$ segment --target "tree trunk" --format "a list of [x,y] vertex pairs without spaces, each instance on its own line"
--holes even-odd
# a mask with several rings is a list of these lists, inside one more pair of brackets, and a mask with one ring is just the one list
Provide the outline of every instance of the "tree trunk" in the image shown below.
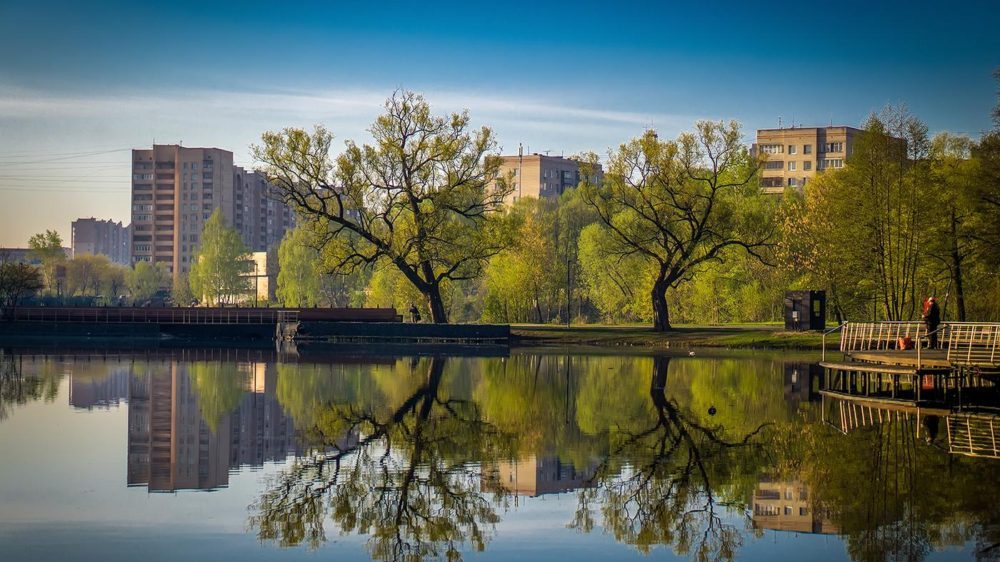
[[448,324],[447,314],[440,291],[440,284],[431,284],[424,294],[427,300],[428,307],[430,311],[432,322],[436,324]]
[[657,393],[662,394],[666,387],[669,364],[671,358],[666,356],[653,356],[653,375],[651,381],[651,391],[655,394]]
[[651,294],[654,316],[654,330],[660,332],[665,332],[671,329],[669,318],[669,314],[665,294],[667,287],[667,283],[663,281],[656,281],[652,289]]
[[962,258],[958,244],[958,236],[957,231],[958,225],[955,210],[952,208],[951,219],[951,247],[952,273],[955,286],[956,296],[956,302],[958,310],[958,321],[965,321],[966,317],[965,302],[962,269]]

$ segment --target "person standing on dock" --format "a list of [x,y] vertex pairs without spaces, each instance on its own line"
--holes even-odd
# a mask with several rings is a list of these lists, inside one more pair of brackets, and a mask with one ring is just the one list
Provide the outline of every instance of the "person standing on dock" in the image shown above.
[[421,323],[421,316],[418,309],[415,305],[411,303],[411,306],[409,311],[411,316],[411,321],[414,323]]
[[928,297],[924,304],[923,314],[923,318],[929,337],[929,347],[935,350],[938,346],[938,335],[937,330],[941,322],[940,315],[940,310],[935,297]]

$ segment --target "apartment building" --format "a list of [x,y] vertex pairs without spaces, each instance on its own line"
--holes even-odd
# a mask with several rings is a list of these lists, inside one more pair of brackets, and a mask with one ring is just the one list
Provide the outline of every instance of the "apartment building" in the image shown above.
[[251,251],[265,251],[279,242],[293,222],[293,213],[270,195],[269,186],[262,176],[233,165],[233,152],[216,148],[198,148],[175,145],[155,145],[150,149],[135,149],[132,154],[132,258],[134,262],[143,261],[164,264],[176,279],[188,273],[199,244],[204,224],[215,210],[219,209],[227,223],[238,230]]
[[782,193],[786,187],[802,187],[818,173],[826,169],[838,169],[844,166],[847,158],[852,154],[855,141],[865,131],[847,126],[829,127],[797,127],[773,129],[758,129],[756,142],[752,145],[752,153],[765,155],[766,159],[761,174],[763,190],[767,193]]
[[131,228],[125,226],[120,222],[115,222],[108,220],[100,220],[92,217],[78,219],[72,223],[71,240],[71,247],[73,258],[86,254],[107,256],[112,262],[127,265],[131,263]]
[[[502,177],[513,176],[514,190],[504,201],[510,204],[524,197],[556,199],[566,190],[577,186],[581,180],[581,162],[570,158],[533,153],[525,155],[502,156],[500,171]],[[595,180],[600,178],[603,169],[598,165]]]
[[[223,207],[223,212],[227,222],[239,231],[248,247],[254,252],[265,252],[278,246],[286,231],[294,227],[294,212],[277,197],[274,188],[262,174],[234,165],[233,178],[233,207]],[[232,216],[227,215],[228,210],[232,212]]]

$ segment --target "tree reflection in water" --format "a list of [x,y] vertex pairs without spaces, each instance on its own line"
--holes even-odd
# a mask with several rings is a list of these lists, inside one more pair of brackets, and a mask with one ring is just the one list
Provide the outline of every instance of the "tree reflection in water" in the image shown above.
[[50,362],[46,361],[45,366],[36,376],[25,376],[21,368],[20,362],[23,358],[4,349],[0,349],[0,421],[5,420],[10,414],[14,407],[24,405],[30,402],[43,399],[50,402],[56,398],[59,384],[62,378],[57,369],[50,367]]
[[365,403],[335,404],[328,409],[315,430],[325,438],[327,450],[299,460],[273,480],[254,506],[250,522],[261,540],[273,540],[287,546],[305,542],[314,548],[325,540],[324,521],[328,515],[343,533],[369,534],[368,548],[372,557],[379,560],[418,560],[444,556],[451,560],[461,559],[460,548],[465,542],[478,551],[484,549],[499,519],[494,507],[505,502],[500,487],[483,487],[474,459],[483,459],[509,449],[510,437],[482,420],[478,406],[471,401],[447,396],[441,386],[445,359],[434,358],[416,363],[414,371],[426,373],[423,379],[401,403],[387,408]]
[[[645,420],[627,420],[609,435],[613,444],[611,453],[600,466],[595,477],[596,488],[580,491],[579,507],[571,527],[588,532],[594,528],[592,505],[599,504],[604,526],[618,540],[635,546],[645,554],[655,545],[671,545],[678,554],[691,556],[698,560],[732,560],[742,542],[741,529],[724,521],[719,510],[729,508],[745,513],[745,504],[734,505],[718,497],[717,488],[728,485],[738,471],[757,465],[751,460],[761,454],[759,439],[755,439],[768,424],[764,423],[737,441],[724,438],[724,428],[704,426],[665,395],[669,357],[655,357],[649,394],[652,414]],[[750,520],[747,516],[745,528],[750,529]]]

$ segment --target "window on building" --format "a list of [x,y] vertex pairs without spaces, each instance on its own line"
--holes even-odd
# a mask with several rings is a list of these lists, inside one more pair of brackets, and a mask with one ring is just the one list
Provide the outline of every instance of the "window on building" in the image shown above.
[[792,155],[797,154],[796,145],[788,145],[788,154]]
[[825,144],[825,152],[832,152],[836,153],[843,152],[843,142],[833,142]]
[[764,166],[766,170],[782,170],[784,167],[784,161],[767,161]]
[[788,164],[788,171],[796,171],[796,162],[794,161],[789,161]]
[[810,171],[812,168],[812,162],[807,160],[808,161],[804,161],[803,166],[803,170],[806,171]]
[[797,182],[796,178],[788,178],[787,181],[788,186],[794,187],[797,186]]
[[783,153],[784,149],[784,145],[780,144],[763,144],[759,146],[760,152],[766,154],[779,154]]
[[807,144],[803,145],[803,154],[812,154],[812,145],[810,144]]

